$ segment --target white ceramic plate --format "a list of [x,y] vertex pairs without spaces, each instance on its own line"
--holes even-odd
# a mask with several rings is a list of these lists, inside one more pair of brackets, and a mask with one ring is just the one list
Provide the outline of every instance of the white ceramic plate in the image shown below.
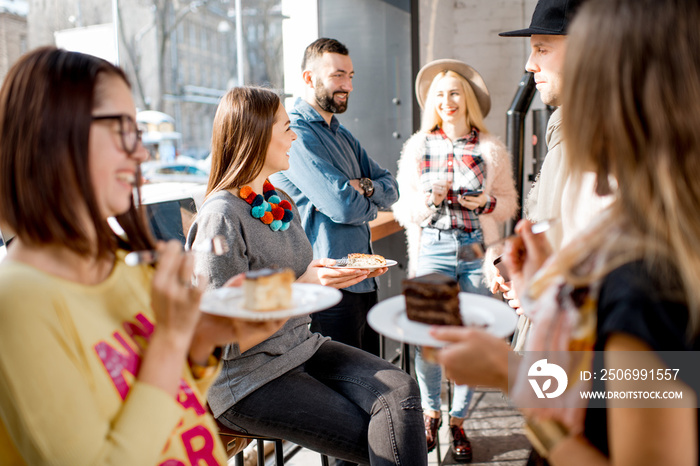
[[250,320],[267,320],[292,317],[314,313],[328,308],[340,302],[342,295],[339,290],[330,287],[314,284],[292,283],[292,307],[287,309],[272,311],[253,311],[243,307],[244,298],[242,287],[223,287],[205,292],[200,303],[200,309],[207,313]]
[[389,267],[393,266],[397,264],[397,261],[388,259],[386,259],[386,265],[384,266],[370,267],[361,267],[339,266],[327,266],[327,268],[344,269],[360,269],[373,271],[379,268],[385,267]]
[[[420,346],[441,347],[447,343],[434,339],[429,333],[430,325],[409,320],[405,311],[405,298],[402,294],[380,302],[371,309],[367,318],[369,325],[376,331],[394,340]],[[463,292],[459,292],[461,319],[465,325],[484,326],[486,331],[498,337],[506,337],[514,331],[517,321],[517,316],[514,310],[502,301],[486,296]]]

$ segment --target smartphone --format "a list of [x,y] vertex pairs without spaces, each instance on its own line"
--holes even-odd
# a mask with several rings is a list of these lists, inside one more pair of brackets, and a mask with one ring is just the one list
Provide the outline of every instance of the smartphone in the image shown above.
[[493,262],[494,266],[496,267],[506,283],[510,281],[510,279],[506,265],[502,261],[502,255],[499,255]]
[[477,196],[481,194],[482,194],[483,190],[462,190],[461,193],[462,196]]

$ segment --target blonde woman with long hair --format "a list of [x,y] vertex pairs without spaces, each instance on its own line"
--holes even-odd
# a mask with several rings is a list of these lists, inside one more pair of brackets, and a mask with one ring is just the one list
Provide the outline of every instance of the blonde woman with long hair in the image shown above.
[[[584,352],[583,369],[597,376],[590,382],[574,381],[592,391],[619,394],[630,393],[635,380],[604,377],[612,372],[671,374],[644,386],[655,393],[682,393],[683,399],[656,402],[640,399],[574,402],[578,391],[569,391],[568,405],[524,410],[543,451],[552,465],[698,464],[698,434],[697,385],[689,388],[698,361],[688,367],[678,353],[691,357],[700,349],[697,336],[700,332],[700,218],[700,181],[697,176],[700,157],[700,42],[700,4],[695,0],[592,0],[583,5],[570,30],[566,63],[563,120],[569,168],[576,176],[588,170],[597,173],[598,192],[610,192],[610,179],[617,184],[614,203],[588,231],[549,260],[542,239],[531,234],[527,221],[517,227],[522,239],[513,242],[506,260],[527,313],[535,311],[533,330],[528,349],[596,350]],[[457,342],[438,357],[457,380],[465,378],[457,361],[473,354],[474,340],[479,341],[482,352],[504,351],[472,331],[435,331],[436,336]],[[517,398],[519,384],[528,384],[521,373],[509,393]]]
[[[480,246],[500,239],[499,226],[516,212],[517,201],[509,155],[502,143],[488,132],[483,120],[490,110],[491,103],[489,92],[482,78],[474,68],[458,60],[444,59],[429,63],[422,68],[416,79],[416,93],[419,103],[424,107],[421,129],[406,142],[399,161],[397,179],[400,189],[400,199],[393,207],[396,219],[405,227],[408,241],[409,276],[420,275],[436,272],[450,276],[458,281],[462,291],[483,294],[490,294],[484,276]],[[441,372],[439,366],[428,361],[423,356],[422,347],[416,349],[416,371],[423,401],[428,451],[436,447],[438,430],[441,423]],[[454,455],[460,461],[471,461],[471,446],[461,426],[468,412],[472,392],[467,385],[455,387],[449,421]]]

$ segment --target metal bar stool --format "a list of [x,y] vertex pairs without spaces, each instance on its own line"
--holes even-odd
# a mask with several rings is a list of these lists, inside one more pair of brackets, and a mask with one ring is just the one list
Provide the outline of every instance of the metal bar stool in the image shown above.
[[282,443],[281,439],[249,434],[228,428],[217,420],[217,425],[219,429],[219,435],[230,459],[234,455],[234,464],[237,466],[243,466],[244,462],[243,450],[252,440],[256,440],[257,444],[257,465],[262,466],[265,464],[264,442],[267,440],[275,442],[275,462],[276,466],[283,466],[284,462],[283,456]]
[[[234,466],[244,466],[244,456],[243,449],[254,439],[257,443],[257,466],[265,466],[264,442],[269,441],[274,442],[275,454],[275,466],[284,466],[284,452],[282,443],[282,439],[246,433],[231,429],[221,423],[217,420],[216,422],[219,429],[219,435],[226,449],[229,459],[234,455]],[[329,466],[329,460],[326,454],[321,454],[321,462],[322,466]]]

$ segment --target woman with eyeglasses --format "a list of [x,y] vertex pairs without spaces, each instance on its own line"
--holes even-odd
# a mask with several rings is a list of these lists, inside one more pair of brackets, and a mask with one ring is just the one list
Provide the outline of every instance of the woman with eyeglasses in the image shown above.
[[[4,464],[105,464],[126,465],[189,464],[226,464],[227,458],[214,420],[206,408],[205,392],[218,371],[215,347],[233,342],[249,348],[276,331],[282,323],[248,325],[231,319],[200,315],[198,308],[204,285],[192,286],[193,259],[175,242],[155,244],[133,199],[139,164],[148,157],[135,122],[136,111],[127,79],[122,70],[97,57],[46,47],[26,54],[11,68],[0,91],[0,216],[3,231],[10,230],[16,234],[0,267],[0,456]],[[157,249],[158,265],[127,266],[123,259],[129,250]],[[109,226],[113,217],[125,233],[119,237]]]

